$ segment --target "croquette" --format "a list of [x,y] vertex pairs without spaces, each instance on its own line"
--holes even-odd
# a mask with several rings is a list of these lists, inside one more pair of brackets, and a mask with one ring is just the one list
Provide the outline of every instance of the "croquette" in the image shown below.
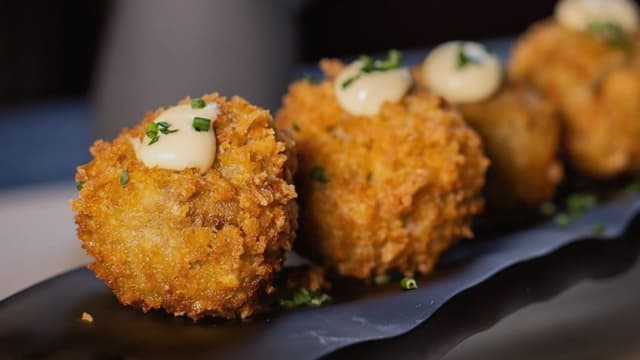
[[[98,141],[91,147],[92,161],[77,168],[76,181],[82,185],[78,198],[72,201],[79,236],[87,253],[96,259],[88,267],[111,288],[120,302],[147,311],[161,308],[176,316],[185,315],[194,319],[207,315],[225,318],[246,317],[253,313],[261,296],[273,289],[271,282],[282,266],[285,251],[291,248],[297,225],[296,193],[292,181],[296,165],[293,143],[286,135],[274,129],[271,114],[238,97],[228,100],[215,93],[201,97],[205,102],[218,104],[220,113],[213,123],[217,145],[217,153],[213,166],[203,173],[197,169],[171,170],[145,166],[136,156],[131,139],[143,139],[150,123],[166,109],[148,112],[141,123],[132,129],[125,129],[112,142]],[[189,104],[189,97],[178,104]]]
[[627,48],[613,44],[586,32],[573,31],[562,26],[553,20],[547,20],[532,26],[516,44],[509,65],[509,74],[516,81],[530,84],[547,96],[558,106],[564,127],[563,148],[572,167],[586,174],[600,178],[612,177],[626,172],[639,170],[636,163],[640,162],[637,141],[640,132],[637,124],[640,119],[637,90],[639,78],[633,66],[638,40],[631,38]]
[[295,244],[339,274],[364,279],[393,270],[409,274],[430,272],[439,255],[458,239],[472,236],[470,221],[484,207],[481,193],[488,161],[484,156],[480,139],[465,123],[456,111],[446,106],[440,98],[424,92],[407,95],[397,102],[385,102],[377,114],[355,116],[343,109],[336,98],[334,82],[344,65],[336,60],[325,60],[321,63],[326,79],[317,85],[301,79],[293,83],[283,101],[283,107],[276,116],[276,126],[293,134],[298,152],[300,168],[295,180],[301,206],[301,235]]
[[[532,208],[553,198],[557,187],[563,177],[563,167],[559,158],[561,123],[558,117],[556,106],[529,85],[515,84],[505,81],[495,93],[483,100],[450,104],[462,114],[464,119],[481,137],[486,154],[491,162],[487,175],[487,183],[485,189],[486,213],[498,216],[523,205]],[[416,66],[412,72],[419,89],[430,90],[424,80],[422,66]]]
[[487,177],[486,195],[488,211],[501,211],[514,208],[521,205],[535,207],[553,198],[557,187],[563,177],[563,166],[559,159],[561,124],[556,112],[556,107],[529,86],[505,85],[498,93],[483,101],[459,104],[457,106],[464,118],[478,133],[482,138],[485,150],[491,162]]

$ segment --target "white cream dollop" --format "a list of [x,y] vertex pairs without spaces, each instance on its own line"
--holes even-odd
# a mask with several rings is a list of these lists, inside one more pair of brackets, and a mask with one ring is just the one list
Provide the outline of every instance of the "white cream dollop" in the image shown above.
[[[217,103],[213,102],[200,109],[193,109],[189,104],[175,106],[167,109],[154,120],[155,123],[166,122],[171,125],[170,130],[178,130],[177,132],[166,134],[158,133],[159,138],[157,142],[149,144],[150,138],[145,136],[143,140],[131,139],[137,157],[147,166],[175,170],[182,170],[188,168],[198,168],[202,174],[211,167],[215,159],[216,153],[216,140],[214,128],[214,122],[220,111]],[[210,119],[211,123],[208,131],[196,131],[193,127],[193,117],[200,117]]]
[[629,0],[562,0],[557,3],[555,10],[555,19],[562,25],[570,29],[578,31],[586,31],[591,23],[613,23],[619,25],[626,33],[634,33],[638,27],[638,7],[633,1]]
[[[488,98],[500,87],[502,76],[502,66],[499,59],[494,55],[488,52],[483,45],[472,42],[453,41],[442,44],[437,47],[427,56],[422,65],[422,82],[432,91],[453,103],[475,102]],[[461,51],[468,61],[464,64],[460,63]]]
[[[345,110],[354,115],[374,115],[378,113],[384,102],[397,102],[404,96],[411,86],[412,81],[410,73],[408,69],[404,67],[383,71],[376,71],[368,73],[360,73],[364,63],[359,60],[349,65],[342,70],[336,78],[334,87],[336,96],[339,103]],[[359,75],[359,77],[353,81],[347,86],[343,88],[343,83]]]

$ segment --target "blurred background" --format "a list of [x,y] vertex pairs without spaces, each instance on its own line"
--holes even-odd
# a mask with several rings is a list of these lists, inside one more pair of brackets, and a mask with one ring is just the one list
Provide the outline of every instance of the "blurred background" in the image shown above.
[[419,49],[452,39],[484,39],[518,34],[533,22],[551,14],[555,1],[469,0],[430,1],[404,0],[191,0],[184,1],[152,0],[114,1],[50,1],[2,2],[0,16],[0,131],[4,136],[0,169],[0,188],[32,183],[73,179],[75,166],[89,160],[88,147],[95,138],[111,139],[121,128],[138,122],[146,111],[165,104],[172,104],[186,95],[197,96],[205,92],[218,91],[227,96],[238,94],[257,104],[275,111],[287,86],[301,64],[313,64],[323,56],[340,57],[382,52],[390,48]]

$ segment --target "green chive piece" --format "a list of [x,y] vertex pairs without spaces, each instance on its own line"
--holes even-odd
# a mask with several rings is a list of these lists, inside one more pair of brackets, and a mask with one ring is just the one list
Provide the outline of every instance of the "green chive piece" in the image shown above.
[[561,228],[566,228],[570,226],[571,220],[568,214],[564,213],[560,213],[554,217],[554,221],[557,226]]
[[83,188],[85,182],[83,181],[81,181],[76,183],[76,187],[77,191],[81,191]]
[[196,116],[196,117],[193,118],[193,122],[192,125],[195,130],[199,132],[204,131],[204,132],[209,131],[211,120],[206,118]]
[[376,285],[383,285],[389,283],[390,279],[389,275],[385,274],[378,274],[380,275],[376,275],[373,280]]
[[158,135],[154,135],[156,136],[153,136],[148,144],[149,145],[151,145],[155,143],[159,140],[159,136]]
[[309,74],[305,74],[302,79],[310,84],[318,84],[320,81],[314,76]]
[[169,123],[164,121],[156,123],[158,124],[159,130],[162,134],[166,135],[177,132],[178,130],[179,129],[175,129],[171,130],[170,127],[173,126]]
[[540,210],[541,213],[546,216],[550,216],[554,214],[556,211],[556,205],[552,202],[545,202],[545,203],[541,205]]
[[595,235],[600,235],[604,233],[605,227],[602,223],[597,223],[593,225],[592,229],[592,233]]
[[640,194],[640,182],[633,182],[624,189],[624,191],[625,195],[630,196],[632,196]]
[[205,107],[206,106],[206,102],[203,99],[199,98],[193,98],[195,99],[191,99],[191,108],[194,109],[200,109]]
[[301,130],[298,124],[294,123],[292,126],[292,127],[295,132],[299,132]]
[[378,61],[375,63],[378,69],[383,70],[388,70],[395,69],[401,66],[401,62],[402,56],[398,50],[392,49],[388,53],[388,58],[382,61]]
[[402,290],[410,290],[417,289],[417,283],[415,279],[410,277],[405,277],[401,279],[400,284]]
[[585,212],[597,206],[598,202],[597,198],[595,195],[587,193],[575,193],[568,196],[566,200],[567,208],[568,214],[569,212],[570,219],[574,221],[581,218]]
[[286,309],[290,309],[302,306],[306,306],[317,307],[322,305],[332,300],[331,296],[325,293],[318,292],[310,293],[306,288],[302,288],[293,293],[292,299],[280,299],[280,306]]
[[145,135],[151,139],[157,136],[158,130],[158,124],[154,122],[150,122],[147,127],[147,129]]
[[311,174],[311,178],[314,180],[325,184],[329,182],[329,179],[326,177],[324,168],[320,166],[314,166],[312,169]]
[[629,36],[620,25],[614,22],[606,21],[596,21],[588,24],[587,28],[587,32],[591,35],[602,40],[611,46],[622,50],[626,52],[630,52],[632,48],[632,41]]
[[374,61],[372,57],[366,56],[360,56],[359,61],[363,64],[361,68],[359,73],[352,77],[346,80],[341,84],[341,88],[345,89],[350,86],[353,82],[357,80],[364,74],[375,72],[379,72],[391,70],[401,67],[401,61],[402,57],[401,52],[393,49],[389,51],[388,56],[386,60],[378,60]]
[[123,170],[120,175],[120,183],[122,187],[126,186],[129,180],[129,175],[127,171],[125,170]]
[[465,44],[466,43],[462,42],[459,45],[457,56],[457,67],[458,69],[462,69],[468,65],[473,64],[478,64],[482,62],[482,59],[476,58],[470,56],[466,53],[464,48]]
[[174,129],[170,130],[167,128],[161,128],[160,131],[162,134],[167,135],[173,133],[178,132],[178,129]]
[[341,88],[344,89],[345,89],[358,79],[360,78],[361,74],[358,74],[346,80],[341,84]]

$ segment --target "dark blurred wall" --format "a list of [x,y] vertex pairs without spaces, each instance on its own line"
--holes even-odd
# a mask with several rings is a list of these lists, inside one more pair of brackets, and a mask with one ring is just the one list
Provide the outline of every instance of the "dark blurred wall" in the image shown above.
[[342,56],[373,52],[393,48],[409,48],[426,46],[453,39],[465,39],[472,40],[523,32],[529,24],[552,14],[556,0],[433,0],[429,1],[409,0],[311,0],[300,18],[303,58],[307,61],[314,61],[324,56]]
[[107,14],[107,1],[92,0],[86,1],[9,1],[5,0],[0,3],[0,105],[54,97],[83,95],[87,92],[99,43],[100,34]]

